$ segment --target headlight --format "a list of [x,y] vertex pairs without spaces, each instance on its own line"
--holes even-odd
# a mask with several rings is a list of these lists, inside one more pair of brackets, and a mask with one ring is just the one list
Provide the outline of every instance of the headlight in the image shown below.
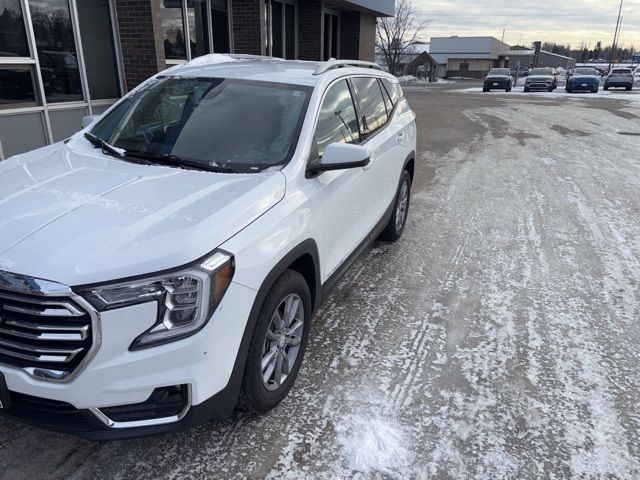
[[194,334],[204,327],[220,302],[230,283],[234,272],[234,261],[232,256],[225,252],[217,251],[202,262],[185,270],[146,279],[92,288],[80,293],[99,311],[103,311],[153,301],[158,302],[158,316],[155,324],[131,343],[130,350],[142,349],[178,340]]

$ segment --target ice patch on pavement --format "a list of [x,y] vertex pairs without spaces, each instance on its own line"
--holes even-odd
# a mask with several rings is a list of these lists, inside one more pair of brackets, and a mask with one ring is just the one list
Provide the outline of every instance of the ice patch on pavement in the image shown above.
[[367,474],[374,472],[380,472],[388,474],[400,471],[410,463],[409,459],[410,455],[407,446],[407,439],[405,433],[391,417],[375,417],[356,415],[348,415],[335,425],[338,436],[338,441],[341,447],[346,464],[350,470]]

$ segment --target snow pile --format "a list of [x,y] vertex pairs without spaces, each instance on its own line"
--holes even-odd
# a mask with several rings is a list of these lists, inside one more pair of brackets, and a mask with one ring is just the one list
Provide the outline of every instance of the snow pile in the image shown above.
[[406,75],[398,77],[398,79],[401,84],[422,83],[426,83],[424,79],[419,79],[412,75]]

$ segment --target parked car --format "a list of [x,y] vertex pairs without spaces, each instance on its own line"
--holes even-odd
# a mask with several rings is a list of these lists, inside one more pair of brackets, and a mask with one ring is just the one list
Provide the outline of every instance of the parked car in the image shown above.
[[640,66],[639,66],[635,69],[634,74],[634,83],[640,83]]
[[624,88],[628,91],[632,90],[634,81],[634,76],[632,70],[629,68],[614,68],[611,72],[606,78],[604,82],[604,90],[608,90],[611,88]]
[[374,239],[397,241],[406,226],[416,154],[416,120],[397,80],[369,62],[333,61],[318,63],[211,54],[169,69],[146,81],[97,119],[86,118],[86,128],[65,141],[0,162],[0,249],[2,256],[0,278],[0,412],[31,424],[96,439],[116,439],[178,430],[229,415],[237,404],[256,414],[275,408],[293,386],[307,346],[311,318],[341,276]]
[[485,78],[484,77],[483,90],[484,92],[488,92],[495,89],[502,89],[506,91],[506,92],[510,92],[512,88],[512,80],[509,68],[492,68],[489,72]]
[[566,91],[570,93],[577,91],[590,91],[594,93],[598,92],[600,83],[600,79],[597,69],[590,67],[577,67],[572,70],[566,81]]
[[551,68],[545,67],[541,68],[535,68],[531,70],[530,74],[525,81],[524,91],[529,92],[532,90],[544,90],[551,92],[557,88],[558,81],[557,76]]

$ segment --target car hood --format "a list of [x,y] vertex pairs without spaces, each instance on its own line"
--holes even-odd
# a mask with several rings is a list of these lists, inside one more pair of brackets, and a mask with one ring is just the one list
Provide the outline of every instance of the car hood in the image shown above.
[[209,253],[278,203],[285,194],[285,178],[278,169],[254,174],[226,174],[131,163],[106,156],[83,139],[74,137],[67,145],[60,143],[0,162],[0,269],[59,282],[72,286],[106,281],[165,270],[189,263]]
[[532,76],[528,76],[526,81],[552,81],[554,77],[550,75],[536,75]]

